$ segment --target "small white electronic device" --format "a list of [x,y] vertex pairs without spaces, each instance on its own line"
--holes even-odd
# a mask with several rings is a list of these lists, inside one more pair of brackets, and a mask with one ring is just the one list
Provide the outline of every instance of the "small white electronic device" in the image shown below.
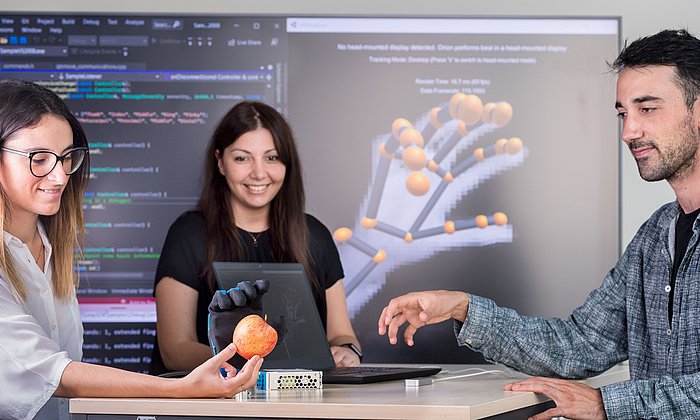
[[323,387],[323,383],[322,379],[323,373],[320,371],[301,369],[276,369],[274,370],[268,370],[259,372],[258,380],[256,386],[257,389],[266,390],[296,389],[319,389]]

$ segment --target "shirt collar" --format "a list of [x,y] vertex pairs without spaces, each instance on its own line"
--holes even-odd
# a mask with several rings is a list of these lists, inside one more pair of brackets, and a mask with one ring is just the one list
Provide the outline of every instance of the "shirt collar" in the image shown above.
[[[23,242],[13,235],[6,231],[3,231],[3,240],[6,246],[10,246],[19,247],[26,246]],[[40,220],[38,223],[38,230],[42,241],[45,248],[49,250],[50,246],[46,232],[42,222]]]

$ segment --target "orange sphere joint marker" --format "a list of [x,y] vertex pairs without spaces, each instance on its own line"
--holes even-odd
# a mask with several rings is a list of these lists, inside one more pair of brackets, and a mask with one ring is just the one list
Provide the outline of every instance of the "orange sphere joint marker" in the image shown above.
[[346,227],[342,227],[335,230],[333,236],[338,242],[344,243],[348,241],[352,236],[352,230]]
[[376,226],[377,222],[377,220],[373,218],[363,217],[360,222],[363,227],[367,229],[372,229]]
[[506,151],[506,144],[508,143],[508,139],[502,138],[496,141],[494,145],[496,153],[496,154],[501,155],[505,153]]
[[430,188],[430,182],[427,176],[421,172],[413,172],[407,177],[406,182],[406,187],[409,192],[415,196],[421,196],[427,193]]
[[479,162],[483,162],[485,158],[485,156],[484,149],[480,147],[480,148],[475,149],[473,153],[474,158]]
[[409,169],[414,170],[419,170],[426,166],[427,158],[424,151],[421,147],[415,145],[411,145],[404,150],[402,154],[402,158],[404,163]]
[[495,224],[499,226],[502,226],[507,224],[508,222],[508,218],[506,214],[502,212],[497,212],[493,214],[493,219]]
[[475,222],[477,227],[482,229],[487,227],[488,225],[488,220],[487,216],[483,215],[479,215],[475,217]]
[[387,257],[387,253],[383,250],[379,249],[381,250],[378,250],[374,257],[372,258],[373,262],[378,263],[379,263],[383,262],[386,258]]
[[461,101],[466,95],[463,93],[455,93],[451,98],[449,102],[448,108],[450,115],[453,119],[457,119],[458,117],[458,106]]
[[406,128],[401,131],[398,139],[401,146],[405,148],[411,145],[415,145],[422,148],[424,145],[424,140],[422,135],[419,131],[414,128]]
[[493,123],[499,126],[504,126],[508,124],[511,120],[513,116],[513,109],[511,105],[507,102],[500,102],[493,107],[490,111],[490,118]]
[[492,111],[496,106],[496,104],[492,102],[488,102],[490,103],[485,104],[483,108],[481,119],[484,124],[488,124],[492,123]]
[[428,161],[427,166],[428,170],[432,171],[430,172],[435,172],[439,169],[439,165],[433,160],[432,159]]
[[408,120],[404,118],[396,118],[392,123],[391,129],[393,137],[398,140],[403,129],[408,128],[413,128],[412,123]]
[[505,149],[507,153],[513,155],[518,153],[523,147],[523,142],[520,138],[516,137],[512,137],[514,138],[510,138],[505,146]]

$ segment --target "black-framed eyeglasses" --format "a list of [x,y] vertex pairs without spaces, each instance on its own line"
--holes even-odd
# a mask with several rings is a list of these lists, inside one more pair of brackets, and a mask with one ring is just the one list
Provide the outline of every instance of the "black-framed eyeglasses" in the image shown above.
[[1,147],[0,150],[24,156],[29,158],[30,165],[30,171],[34,177],[44,177],[54,170],[58,162],[61,162],[64,172],[68,175],[75,173],[80,167],[89,149],[86,147],[77,147],[70,150],[61,155],[59,155],[51,151],[36,151],[28,152],[5,147]]

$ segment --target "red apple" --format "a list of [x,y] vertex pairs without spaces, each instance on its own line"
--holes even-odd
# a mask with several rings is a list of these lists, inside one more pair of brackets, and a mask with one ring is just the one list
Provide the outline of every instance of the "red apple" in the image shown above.
[[249,359],[255,355],[262,357],[266,356],[273,350],[276,345],[278,337],[277,332],[264,319],[257,315],[253,314],[245,317],[237,324],[234,330],[232,341],[236,348],[237,354],[241,355],[244,359]]

